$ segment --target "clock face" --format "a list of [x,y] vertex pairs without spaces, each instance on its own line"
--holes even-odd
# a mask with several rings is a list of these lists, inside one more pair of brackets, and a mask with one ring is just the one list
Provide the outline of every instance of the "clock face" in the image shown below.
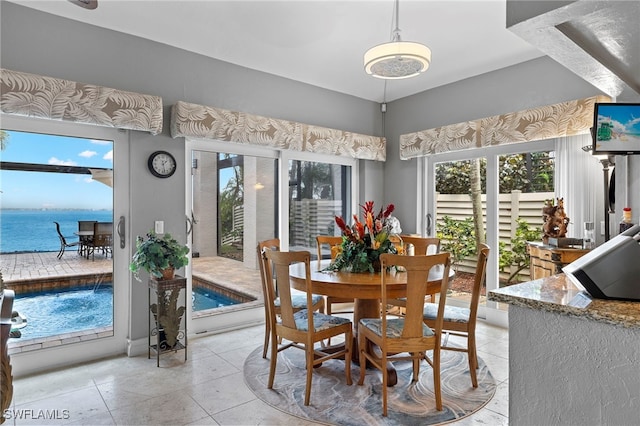
[[176,162],[174,157],[169,153],[165,151],[157,151],[150,155],[148,162],[148,166],[150,171],[154,176],[162,178],[166,178],[172,176],[176,169]]

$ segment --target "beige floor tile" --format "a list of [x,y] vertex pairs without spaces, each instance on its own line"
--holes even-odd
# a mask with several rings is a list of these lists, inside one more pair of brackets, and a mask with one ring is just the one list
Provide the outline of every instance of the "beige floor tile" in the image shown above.
[[[110,358],[52,372],[16,379],[14,383],[14,409],[70,409],[70,418],[57,423],[104,425],[158,424],[227,425],[289,425],[312,424],[282,412],[258,400],[244,383],[242,369],[247,355],[262,345],[264,326],[258,326],[216,335],[200,336],[190,339],[190,357],[185,364],[183,352],[162,356],[160,369],[156,367],[155,360],[142,356],[130,358],[123,356]],[[469,425],[484,424],[499,425],[508,423],[508,352],[499,356],[488,351],[489,346],[500,346],[499,353],[508,346],[508,331],[480,323],[478,330],[484,333],[478,340],[485,341],[487,351],[479,350],[480,357],[486,362],[499,385],[494,399],[478,413],[455,424]],[[44,423],[40,420],[37,424],[56,424],[56,421]],[[33,424],[24,420],[15,424]]]
[[[37,418],[23,419],[16,423],[22,425],[29,425],[34,424],[39,425],[48,424],[46,425],[66,424],[72,422],[82,422],[91,417],[110,418],[109,412],[100,394],[96,388],[92,387],[78,388],[71,391],[47,398],[41,399],[24,404],[16,404],[15,409],[19,412],[24,414],[31,413],[38,413]],[[47,418],[48,414],[54,413],[52,418]],[[41,413],[45,418],[39,417]]]
[[287,415],[257,399],[244,404],[222,412],[212,415],[213,419],[222,425],[240,425],[244,426],[249,425],[267,425],[290,426],[317,425],[318,423],[309,422],[299,418]]
[[191,396],[196,402],[210,414],[213,415],[256,399],[256,397],[244,384],[243,373],[238,373],[208,382],[202,383],[186,389],[185,392]]
[[136,404],[111,411],[111,414],[118,425],[178,425],[192,423],[198,420],[207,417],[207,413],[189,396],[181,392],[172,392]]

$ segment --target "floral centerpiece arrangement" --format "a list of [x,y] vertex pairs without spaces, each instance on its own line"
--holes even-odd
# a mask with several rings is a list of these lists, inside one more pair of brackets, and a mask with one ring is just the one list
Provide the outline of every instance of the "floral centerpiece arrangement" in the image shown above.
[[396,247],[389,238],[393,224],[389,219],[391,214],[394,210],[394,204],[389,204],[385,209],[381,209],[377,215],[374,212],[374,201],[368,201],[362,206],[363,212],[363,221],[361,222],[357,215],[353,215],[354,222],[352,226],[347,225],[342,217],[336,216],[335,221],[342,232],[342,242],[340,247],[341,251],[327,268],[327,270],[338,271],[346,271],[358,273],[365,272],[375,272],[380,270],[379,256],[383,253],[397,253]]

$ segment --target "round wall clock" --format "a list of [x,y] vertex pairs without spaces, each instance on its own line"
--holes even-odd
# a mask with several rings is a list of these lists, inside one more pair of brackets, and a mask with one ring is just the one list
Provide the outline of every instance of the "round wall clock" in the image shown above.
[[151,173],[155,176],[161,178],[167,178],[173,175],[176,170],[176,161],[174,157],[168,152],[164,151],[156,151],[149,156],[148,163],[148,167]]

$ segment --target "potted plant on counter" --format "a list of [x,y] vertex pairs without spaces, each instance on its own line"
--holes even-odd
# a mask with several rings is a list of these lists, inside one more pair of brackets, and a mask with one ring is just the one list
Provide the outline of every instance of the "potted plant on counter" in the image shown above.
[[[190,249],[185,245],[181,244],[168,233],[161,236],[150,230],[145,238],[138,236],[136,240],[136,251],[133,256],[130,265],[130,269],[134,274],[135,278],[140,282],[139,271],[144,270],[160,283],[165,281],[174,279],[175,270],[187,265],[189,261],[188,254]],[[182,306],[178,307],[178,298],[181,288],[173,286],[166,290],[160,290],[160,284],[157,291],[157,303],[151,304],[149,308],[153,314],[160,336],[160,349],[173,349],[178,341],[180,330],[180,326],[186,307]]]

